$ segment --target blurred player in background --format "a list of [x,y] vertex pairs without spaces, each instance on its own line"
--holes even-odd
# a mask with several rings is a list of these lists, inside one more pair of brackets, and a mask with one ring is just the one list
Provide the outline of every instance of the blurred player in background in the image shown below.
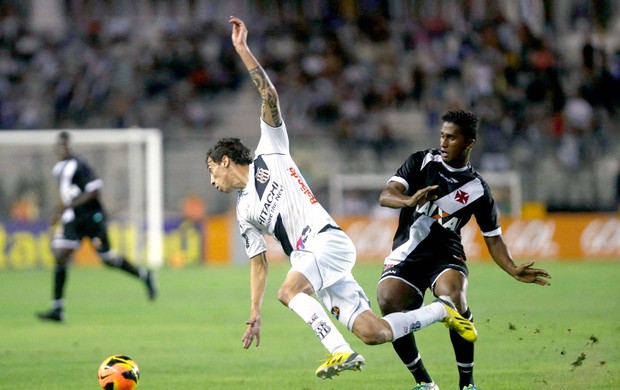
[[[242,342],[247,350],[256,339],[256,346],[260,345],[261,310],[268,272],[264,234],[275,236],[290,259],[291,268],[278,292],[278,299],[297,314],[311,327],[331,356],[315,371],[319,378],[331,378],[344,370],[358,370],[365,362],[362,356],[353,351],[319,302],[310,295],[315,294],[340,322],[367,344],[378,344],[388,342],[441,320],[468,339],[475,340],[476,333],[471,323],[458,315],[453,307],[440,299],[414,312],[392,314],[384,319],[377,317],[371,310],[365,293],[353,277],[351,271],[356,259],[356,251],[349,237],[340,229],[314,196],[290,155],[287,131],[281,115],[277,92],[266,73],[247,46],[247,28],[239,18],[231,17],[233,45],[248,71],[262,98],[261,121],[261,137],[253,160],[248,148],[236,138],[223,138],[207,152],[206,162],[211,178],[211,183],[217,190],[227,193],[237,190],[237,218],[250,262],[251,313]],[[417,197],[425,196],[422,191]]]
[[64,320],[64,289],[67,279],[67,269],[73,253],[78,249],[84,237],[89,237],[98,255],[105,265],[122,270],[142,280],[145,284],[149,299],[153,300],[156,296],[155,282],[153,273],[145,269],[139,269],[128,261],[125,257],[117,255],[110,247],[107,230],[105,213],[100,200],[100,194],[103,184],[102,180],[97,177],[86,161],[72,153],[69,133],[64,131],[58,135],[55,146],[59,161],[53,166],[53,175],[58,178],[60,194],[60,200],[50,222],[52,226],[59,224],[52,240],[51,244],[56,263],[54,271],[53,297],[51,310],[37,314],[39,319],[60,322]]
[[[469,157],[476,140],[478,119],[473,113],[462,111],[449,111],[442,118],[443,123],[440,133],[440,148],[422,151],[412,154],[389,180],[380,197],[381,206],[401,209],[398,227],[394,239],[391,252],[386,259],[378,287],[378,299],[382,314],[386,314],[415,309],[423,305],[425,291],[429,289],[436,296],[448,296],[462,316],[473,322],[473,316],[466,300],[468,269],[466,263],[466,256],[461,241],[460,230],[474,214],[493,260],[506,272],[518,281],[548,286],[550,275],[544,270],[532,268],[533,262],[516,266],[502,237],[494,200],[488,185],[469,163]],[[413,375],[417,384],[413,390],[438,389],[423,364],[413,335],[403,337],[393,342],[393,346],[400,358]],[[474,354],[474,344],[460,337],[450,329],[450,336],[456,356],[457,367],[460,375],[459,389],[476,389],[473,376]],[[428,190],[425,199],[421,200],[415,195],[424,189]]]

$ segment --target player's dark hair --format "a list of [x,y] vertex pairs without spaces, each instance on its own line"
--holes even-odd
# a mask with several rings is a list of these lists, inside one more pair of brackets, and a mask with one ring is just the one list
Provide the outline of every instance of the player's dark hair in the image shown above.
[[454,111],[449,111],[444,114],[441,118],[443,122],[448,122],[457,125],[460,129],[463,135],[466,140],[473,139],[475,140],[477,136],[478,118],[474,113],[461,110]]
[[251,151],[237,138],[228,137],[230,138],[222,138],[207,152],[205,162],[207,162],[210,157],[214,162],[219,164],[224,156],[228,156],[233,161],[238,164],[244,165],[248,165],[252,162]]
[[69,132],[67,131],[62,131],[57,135],[57,139],[58,141],[69,142],[71,137]]

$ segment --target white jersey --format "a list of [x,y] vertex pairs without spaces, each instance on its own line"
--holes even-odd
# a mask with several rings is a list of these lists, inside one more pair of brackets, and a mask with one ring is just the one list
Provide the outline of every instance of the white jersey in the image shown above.
[[303,249],[306,242],[327,227],[336,225],[333,219],[317,201],[290,155],[288,134],[284,123],[279,127],[271,127],[261,120],[261,137],[255,152],[254,161],[250,164],[248,182],[245,188],[238,192],[237,205],[237,217],[248,257],[253,257],[266,251],[266,244],[263,236],[267,234],[273,236],[281,245],[284,251],[289,256],[293,250]]

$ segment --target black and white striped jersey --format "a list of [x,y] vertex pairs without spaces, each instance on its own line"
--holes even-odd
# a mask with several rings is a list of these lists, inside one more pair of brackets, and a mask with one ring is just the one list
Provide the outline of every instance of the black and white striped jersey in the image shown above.
[[[53,168],[53,175],[58,178],[60,196],[64,205],[69,205],[76,198],[83,193],[99,190],[103,187],[103,181],[97,177],[86,161],[79,157],[74,156],[70,156],[66,160],[58,161]],[[94,214],[100,212],[104,212],[102,206],[98,198],[74,208],[69,208],[65,210],[61,218],[62,223],[67,223],[72,221],[77,218],[88,218]]]
[[439,149],[430,149],[412,154],[389,180],[399,182],[405,186],[407,195],[412,195],[418,190],[431,185],[439,185],[433,193],[439,197],[435,200],[427,202],[420,206],[403,208],[400,213],[399,222],[393,242],[392,251],[385,261],[396,263],[407,259],[445,256],[466,259],[460,235],[461,228],[474,216],[484,236],[495,236],[501,234],[495,203],[490,188],[478,173],[469,165],[459,169],[452,168],[443,162]]

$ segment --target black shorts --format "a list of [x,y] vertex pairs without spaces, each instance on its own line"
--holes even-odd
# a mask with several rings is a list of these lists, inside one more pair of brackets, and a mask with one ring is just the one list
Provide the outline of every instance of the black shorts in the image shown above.
[[468,269],[465,261],[461,258],[449,258],[446,256],[437,257],[419,256],[412,259],[408,259],[394,265],[385,265],[382,273],[380,277],[380,281],[386,278],[393,277],[403,280],[408,284],[416,288],[423,297],[426,289],[431,289],[434,283],[441,273],[448,269],[454,269],[462,273],[468,278]]
[[62,233],[54,238],[52,247],[76,249],[80,246],[81,241],[85,236],[91,239],[96,238],[100,245],[94,245],[98,252],[104,253],[110,251],[110,245],[107,230],[107,226],[104,214],[99,212],[92,214],[77,216],[73,221],[63,224]]

